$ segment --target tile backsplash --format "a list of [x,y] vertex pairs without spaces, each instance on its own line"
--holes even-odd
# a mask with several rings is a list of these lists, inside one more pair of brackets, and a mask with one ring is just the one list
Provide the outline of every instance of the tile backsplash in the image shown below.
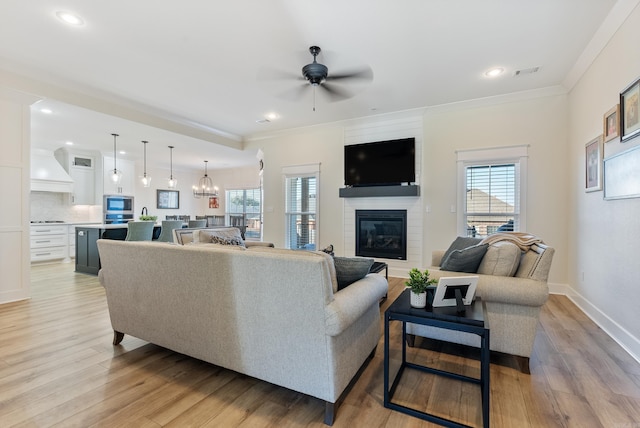
[[30,221],[43,221],[60,220],[71,223],[92,222],[102,222],[102,205],[74,205],[70,204],[68,193],[40,192],[30,192]]

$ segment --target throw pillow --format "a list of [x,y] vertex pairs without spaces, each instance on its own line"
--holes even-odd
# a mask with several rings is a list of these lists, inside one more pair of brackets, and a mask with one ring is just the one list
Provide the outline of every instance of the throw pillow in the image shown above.
[[334,263],[338,285],[338,291],[344,288],[367,275],[369,272],[374,260],[370,258],[358,257],[348,258],[350,257],[334,257]]
[[479,266],[488,248],[488,244],[479,244],[460,250],[454,250],[444,259],[440,267],[441,270],[469,273],[476,273]]
[[460,236],[456,238],[445,252],[443,256],[441,261],[441,265],[446,260],[450,253],[456,250],[460,250],[479,244],[482,239],[480,238],[466,237],[462,237]]
[[199,236],[196,240],[194,235],[194,241],[197,241],[205,243],[212,242],[211,237],[215,236],[223,238],[236,238],[243,241],[241,233],[239,229],[234,227],[227,227],[223,228],[201,229],[193,234]]
[[508,241],[497,241],[490,245],[478,268],[477,273],[498,276],[514,276],[519,266],[522,252],[516,244]]
[[245,247],[244,241],[240,238],[234,237],[228,237],[212,235],[211,238],[211,243],[218,244],[227,245],[231,245]]

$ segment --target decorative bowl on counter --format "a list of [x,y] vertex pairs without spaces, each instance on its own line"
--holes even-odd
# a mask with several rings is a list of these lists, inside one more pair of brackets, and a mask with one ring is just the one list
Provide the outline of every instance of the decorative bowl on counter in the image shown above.
[[154,223],[157,219],[157,216],[143,215],[142,214],[139,218],[139,220],[144,221],[154,221]]

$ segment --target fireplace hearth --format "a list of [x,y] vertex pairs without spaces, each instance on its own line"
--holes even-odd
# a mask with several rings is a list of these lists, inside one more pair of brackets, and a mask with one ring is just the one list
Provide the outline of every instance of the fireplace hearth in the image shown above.
[[357,256],[403,260],[407,259],[407,210],[355,210],[356,247],[355,252]]

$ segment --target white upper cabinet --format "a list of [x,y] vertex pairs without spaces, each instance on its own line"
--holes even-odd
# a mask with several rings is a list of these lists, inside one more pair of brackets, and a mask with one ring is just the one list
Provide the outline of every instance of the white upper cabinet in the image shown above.
[[96,163],[99,155],[97,152],[90,152],[74,151],[63,148],[55,151],[55,157],[69,175],[74,181],[73,191],[70,195],[70,203],[74,205],[94,205],[98,203],[99,195],[96,194],[96,181],[99,176],[97,172],[99,169]]

